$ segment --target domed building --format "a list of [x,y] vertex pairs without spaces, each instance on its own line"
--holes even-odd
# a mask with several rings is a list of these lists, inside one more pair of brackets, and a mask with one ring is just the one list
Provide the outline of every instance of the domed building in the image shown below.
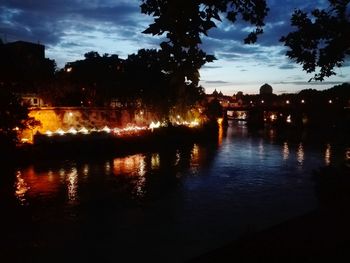
[[272,86],[266,83],[260,87],[260,95],[271,95],[273,93],[273,89]]

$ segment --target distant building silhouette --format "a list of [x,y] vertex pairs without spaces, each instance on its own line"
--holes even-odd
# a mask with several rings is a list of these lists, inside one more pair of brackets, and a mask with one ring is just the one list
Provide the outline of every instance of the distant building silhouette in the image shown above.
[[270,85],[266,83],[260,87],[260,95],[269,95],[273,94],[273,91],[272,86],[270,86]]
[[243,93],[241,92],[238,93],[238,98],[237,95],[228,96],[223,94],[222,91],[219,91],[219,92],[215,89],[212,94],[206,94],[205,101],[208,103],[212,102],[213,100],[217,100],[221,105],[223,108],[234,107],[239,107],[241,104],[242,106],[242,99]]
[[7,87],[11,89],[11,91],[23,98],[23,101],[31,106],[39,106],[43,104],[42,99],[38,96],[39,88],[47,89],[49,81],[49,79],[53,77],[55,66],[54,61],[45,58],[45,45],[23,41],[15,41],[17,42],[4,43],[0,43],[0,87]]
[[45,46],[41,44],[34,43],[23,41],[18,41],[14,42],[8,43],[2,45],[1,51],[6,52],[6,57],[7,56],[11,57],[12,59],[16,59],[21,61],[24,62],[28,62],[37,60],[41,60],[45,59]]

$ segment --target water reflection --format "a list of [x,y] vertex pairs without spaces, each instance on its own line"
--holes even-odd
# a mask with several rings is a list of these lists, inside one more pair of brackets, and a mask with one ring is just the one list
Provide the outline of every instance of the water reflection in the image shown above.
[[175,156],[175,165],[176,167],[179,163],[181,158],[180,152],[177,148]]
[[160,164],[160,160],[159,153],[154,153],[153,155],[152,153],[151,160],[151,168],[153,169],[155,169],[159,168]]
[[68,173],[67,178],[67,184],[68,196],[68,200],[71,202],[73,202],[77,200],[77,196],[78,180],[78,172],[76,168],[75,167]]
[[111,165],[109,161],[107,161],[104,166],[105,171],[108,175],[111,171]]
[[194,144],[191,152],[191,164],[193,165],[197,165],[199,162],[199,153],[200,149],[198,145],[196,144]]
[[304,148],[302,143],[301,142],[298,146],[297,153],[297,161],[300,166],[302,166],[304,161]]
[[87,177],[89,173],[89,169],[90,171],[89,166],[88,164],[84,164],[83,169],[83,173],[84,177]]
[[345,160],[346,166],[350,167],[350,148],[347,148],[345,151]]
[[290,152],[289,147],[287,142],[284,142],[283,147],[283,160],[288,160]]
[[22,173],[19,171],[17,171],[16,174],[15,191],[15,195],[16,197],[19,201],[21,205],[25,205],[27,204],[26,195],[27,192],[30,188],[22,177]]
[[326,145],[325,156],[324,158],[326,166],[329,166],[331,163],[331,145],[329,144]]
[[142,176],[144,175],[145,157],[145,156],[141,154],[137,154],[135,155],[134,155],[122,158],[115,158],[113,161],[113,171],[114,175],[125,175]]
[[218,127],[219,131],[218,129],[218,144],[219,146],[222,145],[223,140],[224,132],[222,124],[219,124]]
[[259,142],[259,148],[258,146],[259,152],[259,156],[261,161],[264,157],[264,141],[262,138]]
[[[131,156],[120,158],[115,158],[113,161],[113,167],[114,175],[121,176],[130,176],[132,178],[126,179],[131,188],[131,196],[135,198],[135,197],[139,199],[145,196],[146,191],[145,189],[146,183],[146,179],[145,177],[147,169],[146,164],[146,156],[142,154],[137,154]],[[153,167],[153,162],[157,162],[154,160],[158,160],[158,166],[159,164],[159,156],[152,155],[152,165]]]
[[345,159],[346,161],[350,161],[350,148],[347,148],[345,152]]
[[102,197],[105,194],[114,198],[145,200],[156,198],[168,193],[170,189],[177,187],[183,176],[188,176],[199,175],[199,168],[210,165],[218,149],[216,144],[207,147],[197,144],[183,145],[158,152],[138,154],[101,161],[90,160],[89,162],[69,161],[60,161],[38,164],[29,166],[18,171],[16,175],[16,180],[11,186],[11,195],[15,195],[21,204],[32,204],[40,200],[40,202],[47,202],[51,200],[54,202],[62,202],[71,208],[101,193]]

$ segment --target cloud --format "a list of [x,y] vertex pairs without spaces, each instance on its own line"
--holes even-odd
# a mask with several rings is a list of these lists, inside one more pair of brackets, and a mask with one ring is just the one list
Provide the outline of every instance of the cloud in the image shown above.
[[[104,48],[109,51],[118,49],[133,52],[142,47],[149,48],[158,46],[161,38],[155,38],[141,33],[152,20],[150,17],[141,14],[138,1],[126,1],[98,0],[94,1],[74,0],[52,0],[48,1],[36,0],[29,1],[15,0],[3,0],[0,5],[0,37],[9,42],[20,40],[35,42],[40,42],[47,46],[47,53],[59,55],[61,49],[61,57],[66,57],[68,53],[73,52],[75,58],[79,49],[80,56],[93,48],[98,48],[104,52]],[[109,47],[103,47],[104,40]],[[116,47],[112,48],[113,42]],[[123,45],[127,45],[126,49]]]
[[202,70],[205,69],[203,70],[208,69],[218,69],[223,67],[221,66],[215,66],[208,64],[210,65],[206,64],[201,68]]
[[329,81],[317,82],[297,81],[284,81],[280,82],[272,83],[274,84],[291,85],[289,84],[298,85],[306,85],[319,86],[336,85],[344,83],[345,82],[337,81]]
[[207,83],[205,84],[228,84],[229,82],[218,80],[209,80],[211,81],[207,80],[203,82]]
[[[157,48],[164,37],[155,37],[140,33],[153,21],[152,17],[141,14],[139,5],[142,1],[118,0],[23,0],[1,0],[0,5],[0,37],[9,42],[19,40],[35,42],[40,42],[46,46],[46,56],[55,59],[60,68],[67,62],[83,58],[83,54],[90,51],[96,51],[100,53],[116,54],[124,58],[142,48]],[[287,49],[279,41],[280,37],[293,30],[289,21],[294,8],[301,8],[307,10],[328,5],[328,0],[316,0],[312,1],[296,0],[267,0],[270,11],[267,17],[263,35],[259,36],[257,44],[251,45],[244,45],[243,40],[247,35],[250,28],[248,24],[239,20],[234,24],[224,19],[222,23],[217,22],[217,27],[211,30],[208,37],[203,37],[203,42],[201,46],[207,53],[215,55],[218,60],[203,67],[203,75],[209,85],[221,84],[226,87],[230,84],[239,85],[252,81],[263,82],[273,80],[286,80],[297,81],[303,79],[293,78],[288,78],[290,71],[298,66],[288,61],[285,55]],[[349,70],[350,63],[348,58],[344,64],[344,68],[339,77],[345,77]],[[246,73],[252,71],[252,75]],[[222,79],[227,81],[216,81]]]
[[292,69],[297,68],[294,64],[284,64],[280,66],[277,68],[284,70]]

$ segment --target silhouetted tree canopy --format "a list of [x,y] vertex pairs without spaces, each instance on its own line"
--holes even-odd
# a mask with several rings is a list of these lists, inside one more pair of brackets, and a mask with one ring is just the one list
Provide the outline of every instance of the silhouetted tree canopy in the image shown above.
[[[64,71],[59,74],[59,79],[62,84],[69,87],[66,91],[70,94],[62,94],[61,90],[57,90],[56,96],[61,97],[60,101],[65,104],[66,102],[72,106],[78,106],[82,105],[89,106],[103,106],[106,100],[116,95],[118,91],[122,60],[116,55],[111,55],[105,54],[102,56],[97,52],[92,51],[84,54],[85,59],[72,62],[66,64]],[[65,100],[62,96],[67,98]]]
[[286,54],[287,56],[303,66],[303,70],[309,73],[317,72],[313,79],[322,81],[326,77],[335,75],[334,68],[342,66],[347,56],[350,55],[350,21],[349,0],[329,0],[330,5],[326,10],[315,9],[309,14],[300,10],[295,11],[291,19],[291,24],[298,29],[281,38],[281,40],[289,49]]
[[173,74],[176,82],[188,80],[193,82],[196,85],[199,79],[199,74],[198,70],[207,62],[211,62],[216,58],[212,55],[206,54],[200,47],[202,35],[207,35],[208,31],[216,26],[215,22],[221,22],[221,15],[225,15],[227,19],[233,23],[239,18],[254,25],[255,29],[246,37],[245,43],[255,43],[258,34],[263,33],[264,19],[268,11],[265,0],[248,0],[244,1],[238,0],[169,0],[142,0],[141,8],[141,12],[154,17],[154,23],[150,24],[144,33],[156,35],[166,35],[167,40],[162,42],[160,46],[168,58],[168,62],[166,70]]

